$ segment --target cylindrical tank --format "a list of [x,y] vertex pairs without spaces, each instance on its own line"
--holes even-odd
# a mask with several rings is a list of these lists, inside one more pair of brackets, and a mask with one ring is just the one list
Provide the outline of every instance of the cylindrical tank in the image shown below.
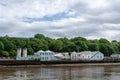
[[23,57],[27,57],[27,48],[24,48],[23,51]]
[[17,51],[17,57],[21,57],[21,48],[18,48]]

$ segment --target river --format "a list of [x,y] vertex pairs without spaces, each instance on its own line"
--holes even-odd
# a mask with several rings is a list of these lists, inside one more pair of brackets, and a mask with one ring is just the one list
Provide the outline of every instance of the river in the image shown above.
[[1,67],[0,70],[0,80],[120,80],[120,66],[83,66],[79,67],[35,67],[29,68],[25,67],[17,68],[18,67],[11,68]]

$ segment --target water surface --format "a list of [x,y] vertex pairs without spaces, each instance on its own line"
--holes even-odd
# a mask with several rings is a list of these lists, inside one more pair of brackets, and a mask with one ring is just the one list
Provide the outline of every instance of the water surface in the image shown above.
[[32,67],[34,68],[16,68],[18,67],[14,68],[0,68],[0,80],[120,80],[120,66],[83,66],[79,67],[45,67],[47,68],[43,67],[36,68]]

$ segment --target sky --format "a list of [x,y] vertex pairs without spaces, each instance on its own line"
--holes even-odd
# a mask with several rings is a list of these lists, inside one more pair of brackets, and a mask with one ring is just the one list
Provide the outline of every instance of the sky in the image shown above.
[[105,38],[111,40],[115,40],[120,41],[120,36],[119,38],[120,32],[120,0],[0,0],[0,36],[4,36],[7,35],[13,37],[34,37],[34,33],[35,34],[39,33],[52,38],[59,38],[64,37],[71,38],[80,36],[89,39],[94,39]]

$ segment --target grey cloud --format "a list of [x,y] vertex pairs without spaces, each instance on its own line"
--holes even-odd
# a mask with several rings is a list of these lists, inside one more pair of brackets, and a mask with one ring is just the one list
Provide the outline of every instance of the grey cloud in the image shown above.
[[[90,8],[85,2],[89,0],[78,0],[78,2],[71,4],[73,5],[66,5],[69,7],[66,7],[65,11],[68,10],[72,11],[78,14],[75,18],[74,16],[73,19],[68,18],[60,20],[54,21],[48,21],[50,22],[45,21],[45,22],[43,21],[31,23],[24,22],[23,23],[21,19],[26,16],[26,13],[24,13],[25,10],[22,11],[24,12],[19,11],[19,10],[22,10],[24,7],[22,7],[22,5],[23,1],[26,9],[25,3],[26,4],[28,5],[28,3],[27,2],[28,0],[24,2],[25,1],[23,0],[8,0],[10,1],[6,1],[6,5],[8,5],[8,6],[13,3],[19,4],[12,12],[18,11],[18,14],[16,19],[15,13],[11,18],[11,15],[9,15],[10,17],[9,18],[5,16],[10,13],[7,13],[3,14],[3,16],[0,16],[0,18],[2,17],[3,19],[4,20],[0,19],[0,33],[1,35],[8,34],[14,36],[26,37],[26,36],[30,37],[37,33],[45,34],[47,36],[54,38],[62,37],[66,37],[70,38],[73,37],[80,36],[88,38],[99,38],[103,37],[107,38],[111,40],[115,39],[120,41],[120,38],[118,37],[120,34],[120,7],[120,1],[118,0],[106,0],[109,4],[110,5],[106,7],[96,8]],[[48,14],[50,13],[45,13],[44,17],[46,15],[50,15],[54,14],[52,11],[56,10],[56,8],[51,10],[50,9],[52,8],[49,8],[49,12],[50,11],[53,13]],[[29,8],[27,8],[28,12],[34,12],[35,11],[32,5],[31,10],[29,6]],[[78,20],[78,18],[82,19],[86,20],[84,21]],[[33,16],[31,13],[31,15],[28,13],[30,16],[34,17],[38,17],[37,16]],[[55,12],[58,13],[59,13],[59,9]],[[46,5],[46,1],[42,3]],[[60,12],[64,12],[61,8]],[[39,13],[33,13],[35,14],[40,15]],[[11,9],[6,6],[7,8],[4,9]],[[32,2],[34,0],[30,0],[32,4]],[[3,10],[0,7],[1,11]],[[39,8],[38,6],[36,9]],[[48,4],[47,4],[48,6],[50,5]],[[23,8],[21,9],[18,8],[22,8],[21,7]],[[15,6],[14,4],[13,7]],[[1,4],[1,0],[0,2]],[[48,3],[50,3],[49,1]],[[69,4],[69,2],[67,3]],[[61,5],[62,6],[63,9],[63,6]],[[16,10],[17,8],[18,10]],[[65,7],[65,4],[64,5]],[[46,7],[47,9],[47,6]],[[11,19],[12,18],[14,19]],[[113,35],[110,35],[111,34]]]

